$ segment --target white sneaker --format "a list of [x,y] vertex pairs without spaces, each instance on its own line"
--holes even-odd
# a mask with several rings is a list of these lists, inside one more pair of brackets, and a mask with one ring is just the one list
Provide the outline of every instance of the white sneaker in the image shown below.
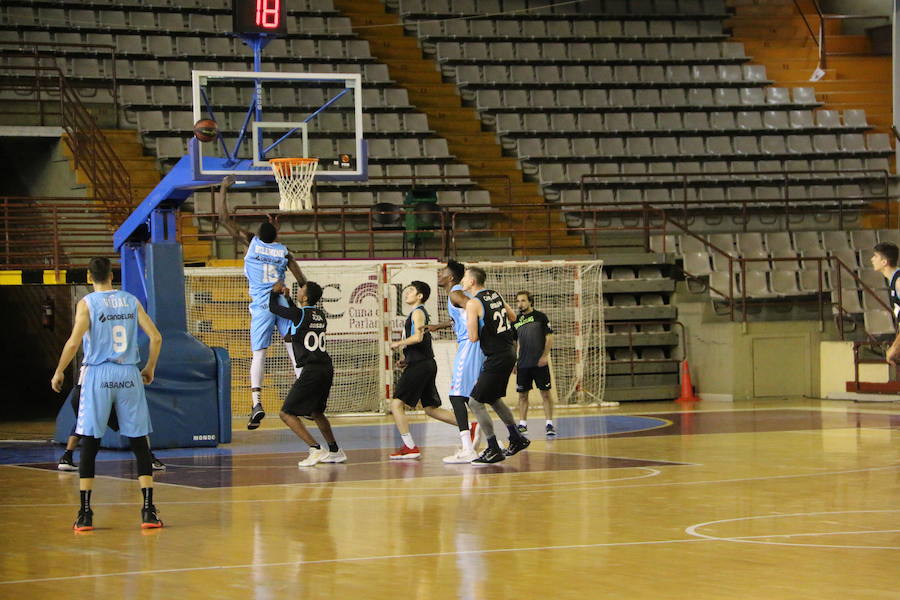
[[319,462],[324,463],[342,463],[347,461],[347,457],[343,450],[341,449],[335,452],[326,451],[326,454],[321,458]]
[[443,462],[449,464],[458,464],[471,463],[474,459],[478,457],[478,454],[473,450],[468,451],[460,447],[455,454],[443,458]]
[[309,454],[307,458],[298,462],[298,467],[308,467],[313,466],[322,461],[323,458],[329,454],[328,450],[320,449],[310,448]]

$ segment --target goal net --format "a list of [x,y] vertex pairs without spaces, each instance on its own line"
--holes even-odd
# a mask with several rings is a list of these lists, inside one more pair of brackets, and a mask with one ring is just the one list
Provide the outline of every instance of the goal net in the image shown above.
[[[394,364],[399,357],[389,349],[390,341],[399,339],[408,309],[400,300],[403,287],[416,279],[427,282],[435,292],[425,305],[434,322],[447,320],[446,295],[437,285],[438,262],[421,260],[379,261],[300,261],[305,277],[323,286],[322,306],[328,317],[327,349],[335,365],[335,379],[327,407],[330,414],[374,413],[386,410],[397,374]],[[603,318],[601,262],[597,261],[477,262],[488,274],[487,286],[498,290],[511,306],[515,306],[515,292],[526,289],[533,294],[536,309],[547,314],[555,333],[551,363],[553,383],[560,404],[584,404],[602,401],[604,381]],[[247,415],[250,407],[249,372],[251,357],[247,284],[241,267],[185,268],[188,331],[207,345],[227,348],[232,361],[232,414]],[[262,399],[265,410],[271,414],[277,412],[294,380],[294,371],[277,330],[267,351]],[[298,286],[289,272],[286,278],[295,296]],[[442,332],[435,337],[453,339],[450,333]]]

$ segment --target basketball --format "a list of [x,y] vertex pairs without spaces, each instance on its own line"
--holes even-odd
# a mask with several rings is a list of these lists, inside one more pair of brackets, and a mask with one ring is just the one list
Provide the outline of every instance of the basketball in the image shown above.
[[218,133],[217,128],[217,124],[214,120],[208,119],[201,119],[194,124],[193,131],[195,137],[201,142],[210,142],[216,139]]

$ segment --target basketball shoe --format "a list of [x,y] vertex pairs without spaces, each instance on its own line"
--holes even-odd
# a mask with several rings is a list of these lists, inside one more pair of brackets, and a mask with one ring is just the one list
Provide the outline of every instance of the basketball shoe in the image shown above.
[[420,451],[417,446],[409,448],[403,444],[399,449],[390,455],[390,460],[414,459],[418,459],[421,455]]

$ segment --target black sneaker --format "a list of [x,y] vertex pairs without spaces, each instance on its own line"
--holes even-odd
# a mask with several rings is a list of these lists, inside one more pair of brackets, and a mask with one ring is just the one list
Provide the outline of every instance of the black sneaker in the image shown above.
[[527,431],[527,425],[519,424],[516,427],[517,431],[521,433],[526,433]]
[[141,528],[146,529],[159,528],[163,527],[163,522],[159,519],[158,512],[155,506],[151,504],[148,508],[142,508],[141,514],[142,518]]
[[550,424],[546,424],[546,436],[551,437],[555,437],[557,434],[556,429],[555,431],[554,425]]
[[479,457],[472,461],[472,465],[482,466],[503,461],[505,458],[504,454],[488,447]]
[[152,463],[152,470],[157,471],[166,470],[166,465],[159,460],[156,456],[151,453]]
[[73,531],[90,531],[94,529],[92,522],[93,512],[90,508],[86,509],[81,508],[79,511],[76,521],[73,526]]
[[511,439],[507,447],[503,453],[506,457],[512,456],[525,449],[530,445],[530,440],[529,440],[523,436],[520,436],[516,439]]
[[248,430],[255,430],[260,426],[260,422],[262,421],[266,414],[260,402],[253,407],[247,427]]
[[71,455],[64,454],[59,460],[57,468],[60,471],[78,471],[78,465],[74,463]]

